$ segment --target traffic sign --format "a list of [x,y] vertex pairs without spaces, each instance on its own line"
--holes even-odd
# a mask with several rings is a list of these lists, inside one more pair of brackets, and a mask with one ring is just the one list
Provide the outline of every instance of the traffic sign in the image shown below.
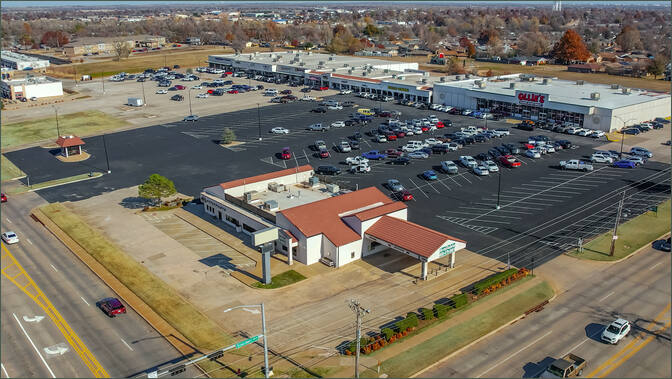
[[239,342],[235,344],[235,348],[238,349],[242,347],[255,342],[258,341],[260,336],[258,335],[253,337],[252,337],[243,341]]

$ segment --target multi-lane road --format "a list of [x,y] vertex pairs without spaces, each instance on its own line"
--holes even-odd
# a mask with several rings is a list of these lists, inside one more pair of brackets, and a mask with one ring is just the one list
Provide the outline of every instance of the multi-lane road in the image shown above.
[[[20,236],[20,243],[3,247],[3,270],[11,263],[8,254],[14,257],[26,274],[21,273],[16,265],[7,269],[2,277],[2,300],[0,304],[2,325],[0,329],[2,365],[0,372],[1,377],[92,377],[96,375],[117,377],[140,376],[158,366],[166,367],[172,362],[179,362],[184,358],[143,319],[130,308],[126,314],[110,319],[98,309],[95,303],[105,297],[116,296],[110,289],[39,223],[35,222],[29,215],[31,209],[47,203],[35,192],[12,198],[2,205],[2,231],[12,230]],[[52,307],[45,310],[13,282],[28,284],[28,292],[42,291]],[[193,377],[203,375],[191,367],[183,376]],[[60,315],[59,327],[49,315],[55,313]],[[33,284],[29,283],[28,277],[33,278]],[[81,344],[72,343],[79,339]],[[15,277],[14,282],[8,277]]]
[[[591,264],[591,269],[577,270],[558,262],[549,262],[559,276],[567,276],[557,298],[538,313],[534,313],[506,328],[502,331],[475,344],[422,373],[419,377],[536,377],[555,359],[571,352],[587,360],[588,365],[582,374],[588,377],[671,377],[670,359],[670,254],[649,248],[631,258],[615,264]],[[599,340],[602,329],[619,316],[627,319],[633,324],[633,331],[618,345],[607,345]],[[559,257],[567,263],[573,260],[565,257]],[[576,266],[583,263],[575,261]]]

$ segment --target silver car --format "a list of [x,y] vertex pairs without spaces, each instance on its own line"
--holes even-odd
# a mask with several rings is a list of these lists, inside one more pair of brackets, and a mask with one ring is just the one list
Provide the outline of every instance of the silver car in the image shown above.
[[387,187],[392,191],[395,192],[402,191],[405,189],[401,183],[396,179],[388,179],[387,183]]

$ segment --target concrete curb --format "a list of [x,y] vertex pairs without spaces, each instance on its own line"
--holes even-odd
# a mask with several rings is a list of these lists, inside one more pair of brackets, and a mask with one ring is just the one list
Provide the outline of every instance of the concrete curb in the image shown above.
[[[440,360],[434,363],[429,366],[422,369],[409,377],[415,378],[445,361],[449,359],[458,353],[468,348],[492,335],[507,327],[525,317],[527,316],[524,313],[514,319],[481,337],[473,341],[459,349],[451,353]],[[558,296],[554,289],[554,295],[547,301],[550,303]],[[542,283],[546,280],[542,279]]]
[[647,248],[651,247],[650,244],[667,236],[670,235],[670,232],[665,232],[665,233],[657,237],[653,240],[649,242],[645,245],[636,250],[624,257],[617,260],[609,261],[602,261],[585,258],[578,257],[570,255],[566,252],[563,254],[569,257],[574,259],[581,260],[591,261],[599,263],[612,264],[618,263],[630,258],[635,255],[639,253]]
[[[181,354],[185,356],[192,354],[198,354],[198,351],[185,342],[189,340],[174,328],[134,293],[113,275],[101,264],[92,257],[75,241],[61,229],[39,209],[36,208],[31,211],[31,215],[56,237],[83,263],[97,276],[129,306],[137,313],[155,330]],[[200,366],[195,366],[202,372],[204,376],[209,377],[207,373],[200,368]]]
[[47,186],[36,189],[30,189],[25,192],[32,192],[50,188],[56,187],[73,183],[95,179],[96,179],[101,177],[105,175],[102,172],[100,175],[96,176],[88,177],[72,181]]

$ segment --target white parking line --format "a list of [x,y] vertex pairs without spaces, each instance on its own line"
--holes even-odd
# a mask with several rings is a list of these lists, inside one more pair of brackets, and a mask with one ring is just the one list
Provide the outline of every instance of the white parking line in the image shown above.
[[651,267],[650,268],[649,270],[652,270],[661,264],[663,263],[661,262],[658,263]]
[[16,315],[13,312],[13,316],[19,325],[19,326],[33,347],[45,366],[53,378],[57,378],[53,372],[40,352],[26,331]]
[[87,306],[91,306],[90,305],[81,295],[80,298],[84,301]]
[[2,370],[6,378],[10,378],[10,377],[6,370],[4,366],[5,365],[0,362],[0,367]]
[[134,349],[122,338],[120,338],[121,340],[126,346],[127,347],[132,351],[134,351]]
[[52,265],[54,264],[50,264],[50,265],[54,271],[58,272],[59,271],[55,268],[56,267]]
[[599,298],[598,303],[601,302],[606,299],[610,296],[616,292],[613,291],[609,293],[600,299]]
[[[517,208],[529,210],[542,210],[545,208],[540,208],[527,206],[523,205],[519,206],[505,204],[507,205],[507,208]],[[484,205],[489,206],[493,204],[489,203],[475,202],[472,204]]]
[[527,345],[523,347],[517,351],[509,355],[509,356],[490,367],[490,368],[479,375],[476,377],[478,378],[482,377],[493,369],[497,367],[501,364],[507,361],[524,350],[528,348],[536,343],[542,339],[546,337],[552,333],[552,331],[548,332],[542,336],[536,339]]
[[[504,218],[513,219],[520,219],[520,217],[518,216],[513,216],[495,215],[491,214],[487,216],[490,217]],[[474,214],[478,215],[479,213],[468,212],[456,211],[445,211],[447,212],[461,214],[467,215]]]
[[30,239],[26,238],[27,242],[32,245],[33,245],[32,241]]

